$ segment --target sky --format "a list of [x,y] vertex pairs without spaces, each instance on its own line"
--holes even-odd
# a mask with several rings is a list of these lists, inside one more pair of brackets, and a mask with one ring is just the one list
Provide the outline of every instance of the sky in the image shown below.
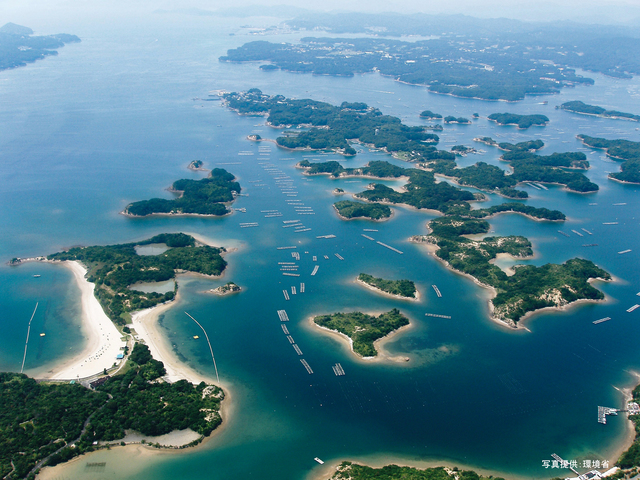
[[53,21],[59,18],[81,17],[109,19],[124,15],[138,15],[152,12],[157,9],[171,10],[189,8],[212,10],[227,9],[231,5],[235,7],[247,7],[253,5],[288,5],[323,11],[363,11],[379,13],[392,10],[401,13],[412,13],[419,12],[439,14],[451,14],[462,13],[477,17],[508,18],[537,21],[571,20],[585,23],[628,24],[640,24],[640,0],[538,0],[534,1],[514,0],[396,0],[325,0],[318,1],[280,0],[206,0],[0,0],[0,25],[10,21],[17,23],[29,18],[37,18]]

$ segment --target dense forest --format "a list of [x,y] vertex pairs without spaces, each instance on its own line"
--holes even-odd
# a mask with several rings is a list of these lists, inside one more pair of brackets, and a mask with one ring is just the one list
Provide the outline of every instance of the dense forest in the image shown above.
[[407,174],[406,169],[392,164],[386,161],[371,161],[366,166],[358,168],[344,168],[338,161],[316,162],[312,163],[305,159],[296,165],[300,168],[304,168],[309,175],[324,174],[329,174],[333,177],[348,176],[367,176],[379,178],[398,178]]
[[389,206],[376,203],[366,203],[344,200],[335,203],[334,206],[339,215],[347,219],[362,218],[366,218],[375,220],[379,220],[391,217],[391,210]]
[[577,136],[584,144],[593,148],[604,149],[609,157],[614,159],[623,161],[620,172],[609,174],[609,177],[616,180],[631,183],[640,183],[640,142],[637,142],[623,139],[611,140],[587,136],[582,134]]
[[52,55],[57,55],[57,49],[62,47],[68,43],[81,42],[80,38],[74,35],[65,34],[61,34],[42,36],[32,36],[33,32],[30,28],[21,26],[11,23],[6,23],[0,30],[0,71],[7,69],[19,67],[36,61]]
[[593,105],[586,104],[581,101],[571,101],[561,104],[558,108],[575,113],[598,116],[606,118],[627,119],[627,120],[640,121],[640,116],[629,113],[622,112],[614,110],[606,110],[605,108]]
[[124,438],[126,429],[132,429],[150,437],[189,428],[206,437],[222,422],[219,412],[224,393],[219,387],[203,383],[193,385],[184,380],[168,384],[160,379],[165,373],[163,363],[153,359],[146,345],[136,343],[128,361],[126,373],[109,378],[93,391],[79,384],[39,383],[23,374],[11,373],[0,373],[0,476],[9,479],[33,478],[31,472],[37,464],[44,461],[44,465],[55,465],[87,452],[95,450],[94,442],[110,442]]
[[338,465],[336,473],[332,476],[330,480],[490,480],[505,480],[500,477],[482,477],[473,471],[459,470],[455,467],[449,471],[443,467],[434,467],[423,469],[418,469],[414,467],[391,465],[375,468],[346,461]]
[[409,280],[390,280],[374,277],[366,273],[362,273],[357,276],[358,280],[384,292],[394,295],[410,298],[416,298],[416,293],[417,291],[414,282]]
[[[161,234],[141,242],[107,246],[75,247],[63,252],[56,253],[48,256],[48,260],[78,260],[88,268],[87,280],[95,284],[95,294],[107,315],[117,324],[125,325],[128,313],[140,309],[149,308],[174,298],[175,290],[162,294],[153,292],[147,293],[135,290],[135,284],[142,282],[160,282],[174,279],[177,271],[191,272],[209,275],[220,275],[226,266],[226,262],[220,255],[225,249],[198,244],[193,237],[182,233],[176,234]],[[138,255],[135,247],[164,242],[170,249],[159,255]]]
[[544,126],[549,122],[549,118],[547,116],[538,114],[530,115],[522,115],[510,113],[495,113],[488,116],[488,119],[494,121],[499,125],[516,125],[520,129],[526,129],[532,126]]
[[514,325],[527,313],[546,307],[562,306],[580,299],[600,300],[604,298],[604,294],[589,283],[589,279],[598,278],[609,280],[611,276],[590,261],[577,258],[572,259],[561,265],[547,264],[540,267],[529,265],[515,267],[515,272],[510,276],[491,262],[501,253],[522,258],[531,256],[533,252],[529,240],[520,236],[498,237],[486,237],[481,240],[471,240],[463,235],[482,234],[489,232],[489,223],[482,219],[448,215],[432,220],[429,224],[431,235],[413,238],[418,241],[423,241],[437,245],[436,255],[447,263],[453,269],[470,275],[482,283],[495,288],[498,294],[491,301],[494,307],[494,316]]
[[313,321],[318,325],[347,335],[353,341],[353,351],[357,354],[363,357],[375,357],[378,353],[374,346],[374,342],[395,330],[410,323],[408,319],[395,308],[390,311],[382,314],[377,317],[359,312],[347,313],[338,313],[327,315],[316,316]]
[[[158,198],[131,203],[125,209],[123,213],[134,216],[145,216],[155,214],[194,214],[220,216],[230,212],[224,204],[232,202],[241,189],[239,184],[235,181],[235,177],[224,169],[216,168],[211,171],[208,177],[200,180],[182,179],[173,183],[171,191],[180,194],[179,198],[170,200]],[[201,168],[202,161],[199,166],[193,168]],[[189,166],[196,165],[193,161]]]

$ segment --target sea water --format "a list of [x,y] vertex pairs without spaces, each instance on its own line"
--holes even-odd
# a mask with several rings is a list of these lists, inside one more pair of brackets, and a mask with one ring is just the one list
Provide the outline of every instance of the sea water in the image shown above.
[[[209,333],[222,380],[231,386],[235,410],[223,433],[201,448],[178,455],[149,457],[135,474],[123,471],[117,460],[126,454],[120,449],[95,454],[114,478],[302,478],[314,469],[316,455],[324,460],[381,456],[413,461],[439,460],[521,476],[542,478],[569,473],[541,468],[553,452],[566,459],[617,460],[610,454],[626,430],[625,416],[610,417],[606,427],[595,422],[597,405],[623,407],[623,397],[615,388],[634,384],[630,371],[638,367],[638,314],[625,311],[638,300],[638,187],[609,181],[606,173],[620,168],[599,151],[585,150],[592,167],[586,175],[601,187],[597,194],[579,195],[551,185],[547,191],[524,186],[531,196],[526,204],[560,210],[569,216],[566,223],[537,222],[511,213],[490,219],[492,235],[524,235],[532,241],[536,257],[518,262],[540,265],[580,256],[593,261],[616,277],[616,283],[595,283],[607,296],[607,303],[581,305],[564,312],[538,314],[525,323],[529,330],[515,332],[489,321],[488,293],[468,278],[448,270],[408,237],[425,233],[433,214],[395,206],[393,219],[385,222],[341,221],[332,209],[336,186],[354,194],[365,189],[370,180],[306,177],[294,165],[306,157],[312,161],[339,160],[346,166],[360,166],[372,159],[407,165],[361,146],[355,158],[280,150],[271,143],[247,141],[251,132],[273,140],[280,132],[264,125],[264,117],[241,117],[208,99],[209,90],[239,91],[258,86],[266,93],[331,102],[363,101],[412,125],[428,124],[417,116],[427,108],[444,115],[481,116],[470,125],[444,127],[440,149],[461,143],[487,151],[459,159],[460,166],[481,160],[506,168],[497,149],[472,142],[479,135],[512,142],[541,138],[546,144],[542,154],[583,148],[575,134],[638,140],[637,123],[580,116],[552,108],[570,99],[640,113],[640,81],[611,79],[592,73],[597,85],[566,89],[557,96],[531,97],[518,103],[487,102],[429,94],[425,88],[400,84],[374,74],[343,78],[260,71],[257,64],[220,64],[216,58],[252,39],[231,19],[151,14],[114,23],[62,23],[67,31],[81,36],[83,43],[64,46],[56,57],[0,74],[0,176],[2,180],[0,250],[3,259],[49,254],[74,245],[99,245],[139,241],[163,232],[194,232],[232,250],[226,257],[229,264],[223,279],[179,278],[180,298],[159,320],[177,355],[196,369],[214,375],[209,349],[185,311],[200,321]],[[19,372],[28,322],[37,301],[24,371],[35,375],[82,349],[77,288],[69,271],[50,264],[28,264],[17,267],[0,266],[3,334],[0,338],[0,369]],[[243,191],[232,207],[247,209],[223,218],[128,218],[118,214],[131,201],[173,195],[164,190],[179,178],[203,178],[203,173],[186,170],[190,161],[200,159],[206,168],[223,167],[238,177]],[[407,315],[415,326],[386,345],[390,353],[411,358],[401,365],[357,361],[345,344],[310,327],[309,316],[340,311],[385,311],[395,307]],[[361,271],[380,277],[414,279],[422,297],[418,303],[379,296],[353,282]],[[552,120],[547,127],[523,131],[486,121],[490,113],[543,113]],[[277,262],[292,262],[291,251],[276,249],[292,245],[300,255],[300,277],[282,276]],[[242,293],[223,297],[203,293],[231,280],[243,288]],[[275,181],[274,167],[293,180],[297,196],[283,194]],[[300,357],[283,334],[277,312],[284,308],[289,315],[288,330],[303,353]],[[89,475],[82,459],[70,467],[69,479]],[[285,220],[300,220],[310,231],[282,228]],[[314,215],[299,215],[289,199],[312,208]],[[403,252],[399,254],[363,237],[364,233]],[[301,34],[259,38],[274,41],[296,40]],[[30,26],[45,33],[62,28],[43,24]],[[340,362],[347,375],[336,377],[331,366]],[[492,195],[477,208],[506,201]],[[283,216],[266,218],[262,210],[278,210]],[[612,320],[596,326],[591,322],[608,315]],[[299,359],[305,359],[315,373],[308,374]],[[424,313],[447,315],[452,319],[428,317]],[[241,228],[240,223],[256,223],[257,227]],[[443,293],[437,298],[432,283]],[[403,182],[385,181],[398,188]]]

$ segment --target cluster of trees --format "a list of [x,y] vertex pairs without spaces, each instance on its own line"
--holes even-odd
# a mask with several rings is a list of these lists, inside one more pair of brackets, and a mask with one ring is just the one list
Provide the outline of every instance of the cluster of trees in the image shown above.
[[470,120],[464,117],[448,116],[444,117],[444,123],[451,124],[451,123],[462,124],[470,124],[471,122]]
[[[636,433],[635,439],[632,445],[620,457],[617,462],[617,466],[623,469],[627,469],[635,467],[640,467],[640,415],[630,415],[629,419],[633,421]],[[633,401],[637,403],[640,402],[640,385],[637,385],[632,392]]]
[[433,145],[438,143],[439,139],[437,135],[425,132],[425,127],[404,125],[399,118],[382,114],[378,109],[369,107],[362,103],[351,104],[345,102],[339,107],[322,102],[307,99],[301,100],[288,99],[280,95],[272,96],[264,95],[259,89],[252,89],[243,93],[230,93],[223,95],[228,106],[243,114],[268,113],[267,122],[275,126],[312,126],[309,130],[295,134],[276,138],[277,145],[288,148],[332,149],[348,155],[356,155],[355,149],[349,144],[349,140],[356,140],[390,152],[402,154],[407,160],[426,156],[450,158],[454,156],[448,152],[438,151]]
[[[174,298],[175,290],[163,294],[152,292],[147,294],[129,287],[140,282],[159,282],[174,279],[177,271],[185,271],[211,275],[220,275],[226,266],[226,262],[221,256],[223,249],[202,245],[198,246],[192,236],[180,234],[161,234],[141,242],[107,246],[75,247],[67,251],[53,254],[46,257],[51,260],[79,260],[88,268],[88,280],[96,285],[95,294],[108,316],[117,324],[126,324],[126,319],[123,314],[140,309],[149,308]],[[170,249],[159,255],[138,255],[134,247],[153,243],[165,243]]]
[[386,39],[358,38],[353,39],[337,38],[303,38],[300,44],[272,43],[264,41],[254,41],[228,51],[226,56],[220,57],[220,61],[269,61],[273,65],[284,70],[305,73],[346,76],[376,71],[407,83],[425,85],[433,92],[469,98],[480,98],[490,100],[521,100],[526,94],[542,94],[557,93],[564,84],[593,83],[592,79],[577,76],[574,70],[555,65],[544,64],[535,60],[525,45],[519,45],[517,40],[508,42],[483,36],[471,39],[461,39],[453,35],[444,35],[439,31],[439,38],[426,41],[410,42]]
[[534,125],[544,126],[549,122],[549,118],[547,116],[538,114],[530,115],[522,115],[510,113],[495,113],[488,116],[488,119],[494,121],[500,125],[517,125],[519,129],[526,129]]
[[450,473],[443,467],[434,467],[423,469],[405,466],[399,466],[394,464],[376,468],[345,461],[338,466],[336,472],[331,478],[331,480],[438,480],[450,480],[454,479],[461,480],[505,480],[500,477],[482,477],[473,471],[467,470],[460,471],[455,466]]
[[171,190],[180,194],[180,197],[172,200],[156,198],[132,203],[126,207],[125,213],[136,216],[145,216],[160,213],[189,214],[197,214],[221,216],[229,212],[224,203],[232,202],[241,189],[239,184],[235,181],[235,177],[224,169],[214,168],[208,177],[200,180],[182,179],[173,183]]
[[57,49],[62,47],[67,43],[80,42],[80,38],[74,35],[64,34],[60,34],[44,36],[33,36],[33,31],[29,28],[9,23],[0,28],[0,50],[2,53],[0,56],[0,70],[19,67],[43,58],[50,55],[57,55]]
[[414,282],[406,279],[400,280],[390,280],[374,277],[371,275],[364,273],[360,273],[357,279],[371,286],[388,293],[414,299],[416,295],[416,288]]
[[407,174],[405,169],[385,161],[371,161],[366,166],[358,168],[344,168],[338,161],[316,162],[312,163],[307,160],[303,160],[297,164],[297,166],[306,169],[307,173],[311,175],[322,174],[329,174],[334,177],[345,176],[369,176],[379,178],[397,178]]
[[577,136],[583,143],[590,147],[604,149],[609,157],[618,160],[623,160],[621,167],[621,172],[612,173],[608,177],[621,181],[632,183],[640,183],[640,142],[638,142],[622,139],[610,140],[603,138],[592,137],[581,134]]
[[462,235],[485,233],[489,231],[489,225],[485,220],[448,215],[431,221],[428,225],[433,232],[426,239],[439,247],[436,254],[454,269],[472,276],[482,283],[494,287],[498,293],[492,301],[495,308],[494,316],[506,320],[516,322],[527,313],[544,307],[559,306],[581,299],[602,299],[605,295],[587,282],[590,278],[611,279],[610,275],[590,261],[577,258],[572,259],[561,265],[549,264],[539,267],[531,265],[516,267],[514,275],[508,276],[498,267],[490,262],[500,253],[507,253],[515,257],[524,257],[531,256],[533,252],[529,240],[520,236],[498,237],[486,237],[479,241],[470,240]]
[[385,218],[389,218],[391,214],[391,210],[389,206],[376,203],[368,203],[356,202],[348,200],[344,200],[335,203],[334,205],[340,216],[350,219],[357,218],[367,218],[377,220]]
[[598,116],[612,118],[620,118],[637,121],[640,121],[640,116],[629,113],[622,112],[614,110],[606,110],[605,108],[593,105],[586,104],[581,101],[569,101],[571,102],[566,102],[559,106],[559,108],[571,112]]
[[502,195],[511,198],[528,198],[528,193],[514,188],[518,181],[511,175],[506,175],[504,170],[496,166],[481,162],[475,164],[464,168],[457,168],[456,163],[448,161],[440,161],[433,165],[433,172],[455,178],[462,185],[472,186],[487,191],[496,191]]
[[430,110],[425,110],[420,113],[420,117],[422,118],[429,119],[442,119],[443,117],[441,114],[435,113]]
[[317,316],[313,319],[316,324],[329,329],[338,331],[350,337],[353,342],[353,349],[355,353],[364,357],[372,357],[378,354],[373,344],[377,340],[387,335],[393,331],[405,325],[409,325],[409,320],[405,316],[401,314],[399,310],[394,308],[390,311],[382,314],[377,317],[359,312],[347,313],[339,313]]

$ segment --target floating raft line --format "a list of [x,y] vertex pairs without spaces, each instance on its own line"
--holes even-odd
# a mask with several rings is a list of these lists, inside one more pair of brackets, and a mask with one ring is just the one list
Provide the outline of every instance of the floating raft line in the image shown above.
[[375,239],[365,234],[361,234],[362,237],[363,235],[363,237],[368,239],[372,241],[376,240]]
[[376,243],[389,249],[396,252],[396,253],[403,254],[403,252],[397,249],[379,241],[376,241]]
[[336,376],[344,376],[345,374],[344,370],[340,364],[341,363],[336,363],[336,364],[332,366],[333,371]]
[[[287,312],[284,310],[278,310],[277,313],[279,317],[282,322],[286,322],[290,320],[289,319]],[[282,291],[285,292],[286,292],[286,290]]]
[[289,332],[287,326],[283,323],[281,323],[281,325],[283,332],[287,335],[289,335]]
[[283,293],[285,300],[290,300],[290,298],[287,290],[283,290]]
[[323,235],[315,237],[318,239],[324,239],[335,238],[336,236],[332,234],[328,235]]
[[283,272],[283,275],[286,276],[290,276],[299,277],[300,275],[301,274],[293,273]]
[[324,255],[324,259],[328,260],[330,258],[326,255]]
[[299,252],[291,252],[292,257],[299,261],[300,260],[300,256]]
[[581,237],[583,237],[583,234],[577,231],[572,229],[571,231]]
[[612,205],[617,206],[627,205],[627,203],[625,202],[621,202],[623,203],[615,203]]
[[584,244],[581,246],[586,247],[594,247],[599,245],[595,243],[591,244]]
[[290,343],[290,344],[294,344],[295,342],[292,336],[291,335],[287,335],[287,338]]
[[320,266],[316,265],[313,270],[311,274],[311,276],[315,276],[319,268],[319,267]]
[[282,222],[285,224],[298,223],[301,221],[299,220],[286,220]]
[[287,225],[283,225],[282,228],[286,228],[297,227],[301,226],[301,224],[289,224]]
[[270,218],[279,217],[283,216],[282,213],[280,213],[274,214],[276,213],[272,214],[265,215],[265,218]]
[[372,232],[378,232],[378,230],[376,229],[363,229],[363,231]]
[[25,344],[25,348],[23,358],[21,369],[20,373],[23,373],[24,366],[26,358],[27,352],[28,343],[29,339],[31,324],[37,310],[39,302],[38,300],[35,307],[31,317],[28,324],[28,330]]
[[566,233],[559,230],[558,229],[558,233],[567,237],[569,237],[571,236]]
[[312,374],[313,372],[313,371],[305,359],[302,359],[300,360],[303,365],[309,374]]
[[296,263],[294,262],[278,262],[278,265],[296,265]]
[[340,260],[344,260],[344,258],[337,253],[333,254]]
[[298,247],[294,246],[285,246],[283,247],[277,247],[277,250],[279,250],[294,249]]
[[447,315],[435,314],[429,313],[425,313],[425,316],[434,317],[438,318],[451,319],[452,317]]
[[640,305],[638,304],[636,304],[634,305],[628,309],[627,308],[627,312],[631,313],[632,312],[638,308],[640,308]]
[[436,285],[435,284],[431,286],[434,290],[438,298],[442,297],[442,295],[440,291]]
[[263,210],[259,212],[263,213],[269,213],[280,212],[277,210]]
[[593,324],[597,324],[605,322],[612,319],[610,318],[612,317],[605,317],[603,318],[592,322]]
[[603,222],[603,225],[616,225],[619,223],[617,222]]
[[306,228],[299,230],[295,230],[296,233],[300,232],[304,232],[309,231],[312,229],[310,228]]
[[300,283],[300,293],[305,293],[305,283]]
[[303,354],[298,345],[296,344],[294,344],[292,345],[294,349],[298,355],[303,355]]
[[293,286],[292,285],[291,290],[292,295],[295,295],[296,293],[296,288],[297,287]]
[[628,253],[632,251],[631,249],[625,249],[627,250],[619,251],[618,254],[623,254]]
[[314,262],[317,261],[317,256],[313,256],[312,259]]
[[593,233],[588,230],[584,228],[581,228],[581,230],[582,230],[588,234],[591,235],[593,235]]

